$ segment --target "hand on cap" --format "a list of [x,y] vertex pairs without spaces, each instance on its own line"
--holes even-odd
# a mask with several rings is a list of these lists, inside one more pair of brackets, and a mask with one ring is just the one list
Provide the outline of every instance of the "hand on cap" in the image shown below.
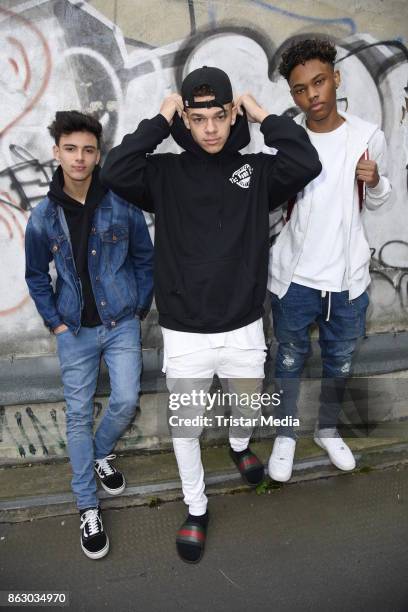
[[357,165],[356,170],[356,178],[365,182],[368,187],[373,188],[378,184],[379,180],[379,176],[377,164],[374,160],[360,160]]
[[180,118],[183,110],[183,104],[181,96],[179,94],[173,93],[166,97],[163,101],[160,109],[160,113],[162,114],[171,126],[173,122],[173,118],[175,113],[177,112]]
[[260,106],[253,96],[249,93],[245,93],[237,98],[234,102],[234,106],[237,108],[238,114],[243,115],[243,109],[245,109],[247,115],[248,121],[256,123],[261,123],[267,117],[269,113],[264,109]]

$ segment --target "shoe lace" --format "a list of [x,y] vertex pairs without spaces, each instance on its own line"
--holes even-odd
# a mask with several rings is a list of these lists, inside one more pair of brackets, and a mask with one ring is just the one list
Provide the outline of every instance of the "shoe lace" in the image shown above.
[[283,436],[278,438],[278,450],[282,451],[281,450],[285,451],[287,449],[291,448],[292,443],[291,438],[285,437],[283,437]]
[[290,461],[288,454],[292,448],[292,439],[288,437],[282,436],[277,437],[277,442],[276,457],[282,462],[286,462]]
[[115,469],[110,465],[109,461],[115,459],[116,455],[115,454],[111,454],[102,459],[96,461],[96,468],[100,476],[109,476],[115,473]]
[[87,527],[88,534],[91,536],[98,534],[101,530],[102,522],[97,509],[88,509],[81,517],[81,523],[80,528],[81,530]]
[[[333,447],[339,450],[347,450],[348,448],[340,434],[336,428],[327,428],[319,432],[321,438],[325,439],[329,439]],[[322,436],[322,432],[324,432],[323,434]]]

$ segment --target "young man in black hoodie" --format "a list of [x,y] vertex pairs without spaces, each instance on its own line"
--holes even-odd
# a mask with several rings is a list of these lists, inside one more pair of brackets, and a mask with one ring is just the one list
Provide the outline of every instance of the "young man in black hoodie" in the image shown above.
[[[239,394],[260,392],[264,375],[265,346],[262,323],[263,303],[266,291],[268,256],[268,213],[302,188],[320,172],[320,161],[304,130],[287,118],[270,115],[247,93],[234,104],[230,80],[223,70],[205,66],[190,73],[183,81],[181,95],[172,94],[163,101],[159,114],[152,119],[142,121],[135,133],[125,136],[122,143],[109,153],[102,172],[102,180],[114,191],[147,211],[155,212],[155,297],[164,339],[164,367],[173,408],[178,407],[177,420],[171,419],[173,443],[189,515],[177,533],[177,550],[183,560],[194,563],[201,559],[204,548],[208,517],[199,441],[203,420],[196,426],[182,428],[184,416],[200,417],[205,409],[205,399],[196,397],[200,391],[208,392],[214,374],[227,381],[229,389]],[[248,446],[257,413],[236,401],[231,408],[238,417],[246,417],[230,428],[231,456],[247,484],[255,486],[263,479],[264,467]],[[260,124],[267,145],[277,149],[277,155],[238,153],[250,140],[247,119]],[[150,154],[170,133],[184,150],[181,154]],[[188,406],[174,406],[174,401],[184,393],[189,394]]]
[[[115,456],[110,454],[119,438],[134,417],[139,395],[141,365],[140,320],[147,312],[151,304],[153,287],[152,270],[153,248],[143,213],[106,189],[99,181],[100,141],[103,127],[94,117],[75,111],[59,111],[49,130],[55,140],[54,155],[60,164],[53,177],[48,194],[32,212],[26,230],[26,281],[35,304],[46,325],[56,337],[65,396],[68,450],[73,474],[72,486],[81,518],[81,548],[90,559],[97,559],[106,555],[109,549],[109,539],[104,530],[98,501],[95,473],[99,476],[102,487],[112,495],[119,495],[125,489],[125,478],[111,463]],[[94,396],[102,355],[109,370],[111,393],[108,406],[94,436],[93,431]],[[49,275],[49,262],[54,259],[57,275],[55,293]]]

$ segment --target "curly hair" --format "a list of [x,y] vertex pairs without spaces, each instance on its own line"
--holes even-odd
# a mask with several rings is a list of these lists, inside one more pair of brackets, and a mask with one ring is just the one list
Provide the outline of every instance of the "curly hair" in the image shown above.
[[78,131],[91,133],[96,137],[99,149],[102,135],[102,126],[98,120],[90,114],[86,114],[75,110],[69,111],[57,111],[53,122],[48,127],[49,133],[54,139],[57,146],[62,135],[70,134]]
[[283,53],[279,69],[280,74],[287,80],[289,80],[291,72],[297,65],[302,64],[304,65],[307,60],[318,59],[324,63],[334,66],[337,51],[333,43],[328,40],[315,38],[316,39],[305,39],[292,43],[290,47]]

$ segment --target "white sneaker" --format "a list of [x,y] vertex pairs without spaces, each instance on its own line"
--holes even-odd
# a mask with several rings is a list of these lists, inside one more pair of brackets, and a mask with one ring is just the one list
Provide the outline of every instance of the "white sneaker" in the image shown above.
[[326,451],[332,463],[339,469],[345,471],[352,471],[356,466],[355,459],[350,449],[341,437],[336,429],[324,429],[316,432],[314,438],[314,442],[320,447]]
[[272,452],[268,464],[268,471],[271,478],[276,481],[285,482],[291,478],[296,445],[296,440],[290,437],[282,436],[277,436],[275,440]]

